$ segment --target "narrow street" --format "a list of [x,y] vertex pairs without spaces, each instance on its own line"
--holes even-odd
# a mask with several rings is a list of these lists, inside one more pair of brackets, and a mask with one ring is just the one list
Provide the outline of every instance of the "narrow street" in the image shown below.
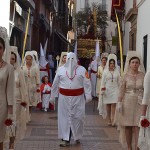
[[[47,112],[47,113],[35,110],[32,114],[32,121],[28,124],[25,139],[20,142],[16,144],[16,146],[15,150],[122,150],[121,146],[118,141],[118,136],[116,128],[114,127],[107,126],[107,122],[101,118],[98,114],[97,109],[94,113],[93,110],[93,102],[90,103],[86,105],[86,114],[85,125],[84,136],[82,140],[81,139],[81,144],[77,145],[76,145],[72,139],[71,144],[69,147],[65,148],[59,147],[59,142],[60,142],[57,137],[57,116],[56,112]],[[97,103],[96,101],[96,105],[97,107]]]

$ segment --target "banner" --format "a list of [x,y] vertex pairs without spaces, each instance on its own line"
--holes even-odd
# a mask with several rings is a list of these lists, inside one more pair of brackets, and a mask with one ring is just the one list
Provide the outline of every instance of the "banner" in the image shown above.
[[111,13],[111,21],[112,19],[115,23],[117,21],[116,18],[115,10],[117,10],[118,15],[122,15],[123,11],[124,13],[125,1],[123,0],[112,0],[112,4]]

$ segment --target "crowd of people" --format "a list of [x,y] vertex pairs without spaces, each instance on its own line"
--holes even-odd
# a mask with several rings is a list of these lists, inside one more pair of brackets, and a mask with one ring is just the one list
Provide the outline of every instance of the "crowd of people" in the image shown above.
[[[116,126],[119,131],[120,136],[119,139],[122,145],[125,149],[132,150],[134,146],[135,150],[150,150],[149,133],[149,98],[150,100],[148,87],[149,79],[149,71],[148,71],[144,80],[145,72],[143,62],[140,55],[137,51],[129,51],[127,54],[124,70],[122,77],[120,73],[120,68],[117,63],[117,58],[115,54],[111,54],[107,55],[105,53],[101,55],[101,64],[99,67],[96,62],[94,67],[93,68],[93,63],[100,60],[96,60],[91,63],[91,73],[95,75],[95,79],[91,77],[91,83],[93,79],[95,81],[91,88],[96,90],[92,93],[97,93],[96,94],[99,100],[98,103],[98,107],[99,113],[103,118],[108,120],[108,126]],[[99,91],[95,91],[98,90],[94,88],[99,86]],[[144,123],[148,124],[145,128]],[[95,98],[95,94],[91,95]],[[94,71],[92,69],[95,67]],[[144,133],[146,129],[146,134]]]
[[51,72],[46,59],[44,51],[41,46],[40,53],[41,55],[38,61],[38,56],[36,51],[27,51],[21,62],[17,47],[13,46],[9,46],[8,38],[6,29],[0,26],[0,129],[1,127],[0,136],[0,150],[3,150],[3,143],[9,136],[9,149],[14,149],[14,141],[20,140],[24,138],[26,130],[26,126],[29,121],[31,121],[31,109],[40,105],[46,113],[48,109],[55,110],[55,101],[58,96],[58,137],[61,141],[59,145],[64,147],[69,145],[71,137],[72,136],[78,145],[83,135],[85,112],[85,104],[93,99],[92,98],[98,97],[98,107],[99,113],[103,118],[108,120],[108,126],[118,127],[117,128],[120,134],[119,139],[122,144],[122,146],[129,150],[135,149],[136,150],[150,150],[150,131],[149,124],[150,116],[149,112],[150,98],[149,86],[150,80],[150,71],[148,70],[146,74],[141,56],[137,51],[129,51],[127,55],[123,74],[120,74],[120,68],[117,63],[117,56],[114,54],[101,53],[101,57],[95,57],[88,68],[90,73],[90,75],[84,67],[78,64],[76,54],[69,52],[62,52],[56,73],[53,83],[51,77]]

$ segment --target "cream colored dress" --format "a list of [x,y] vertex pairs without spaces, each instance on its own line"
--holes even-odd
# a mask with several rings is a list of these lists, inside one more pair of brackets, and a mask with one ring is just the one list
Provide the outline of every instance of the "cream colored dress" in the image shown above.
[[99,111],[99,115],[100,115],[104,118],[106,118],[107,113],[106,110],[106,104],[105,106],[102,100],[102,95],[100,94],[101,88],[101,84],[102,76],[104,69],[105,68],[100,65],[98,68],[98,72],[97,85],[97,92],[99,96],[98,107],[97,108]]
[[15,110],[17,127],[16,135],[16,139],[18,140],[23,139],[25,134],[26,128],[26,113],[27,113],[25,108],[22,105],[21,107],[21,102],[26,102],[27,104],[27,91],[25,81],[24,75],[23,71],[19,68],[18,68],[16,69],[15,70],[15,92],[16,106]]
[[97,77],[97,85],[96,92],[99,96],[100,91],[101,81],[104,68],[104,67],[100,65],[98,68]]
[[4,122],[7,118],[8,109],[7,108],[8,105],[13,105],[14,101],[14,86],[15,88],[14,82],[15,84],[14,79],[14,70],[13,66],[12,66],[8,64],[7,64],[1,68],[0,69],[0,143],[4,141],[5,140],[6,130]]
[[37,89],[39,89],[40,82],[39,71],[37,68],[37,67],[30,66],[32,67],[29,69],[25,66],[23,66],[23,68],[25,79],[27,89],[28,97],[29,106],[37,106],[37,104],[40,100],[41,101],[40,93],[37,93]]
[[120,113],[120,117],[119,122],[121,126],[138,126],[139,124],[140,117],[141,111],[141,105],[143,93],[143,87],[144,77],[144,73],[140,72],[137,72],[139,73],[135,76],[132,75],[128,73],[124,76],[121,82],[120,90],[119,95],[119,100],[122,100],[123,104],[123,111],[121,115]]

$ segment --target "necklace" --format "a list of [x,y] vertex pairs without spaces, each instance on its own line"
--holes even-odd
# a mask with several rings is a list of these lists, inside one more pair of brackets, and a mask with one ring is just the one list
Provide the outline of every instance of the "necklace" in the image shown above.
[[79,67],[76,67],[74,76],[71,78],[69,78],[67,71],[66,69],[66,76],[71,80],[73,80],[75,78],[76,74],[76,69]]
[[112,77],[111,81],[113,82],[113,71],[110,71]]
[[0,68],[2,68],[4,62],[3,59],[1,63],[0,61]]

